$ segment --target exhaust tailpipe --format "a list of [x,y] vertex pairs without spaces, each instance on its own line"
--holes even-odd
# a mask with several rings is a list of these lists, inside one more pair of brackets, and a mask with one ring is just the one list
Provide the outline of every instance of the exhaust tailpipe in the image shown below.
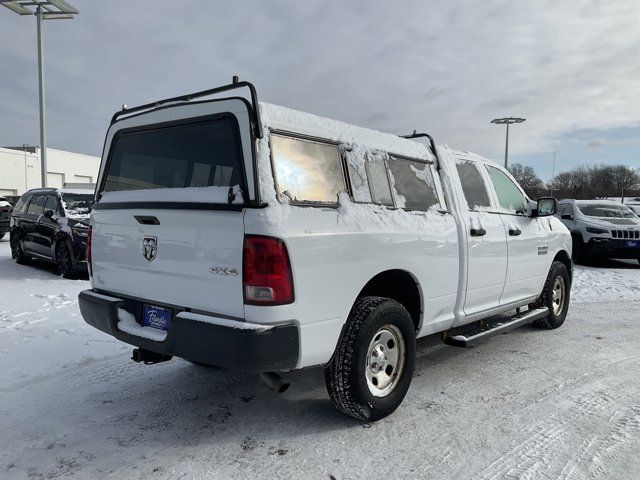
[[286,381],[278,374],[274,372],[264,372],[260,374],[260,379],[270,388],[278,393],[282,393],[286,391],[290,387],[290,383]]
[[171,360],[172,356],[170,355],[162,354],[142,349],[137,348],[133,350],[131,359],[135,362],[138,363],[142,362],[147,365],[159,363]]

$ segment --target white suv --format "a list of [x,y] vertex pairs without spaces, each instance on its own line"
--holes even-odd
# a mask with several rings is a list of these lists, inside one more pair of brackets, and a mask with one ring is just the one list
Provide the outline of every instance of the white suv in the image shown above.
[[[133,360],[155,363],[177,356],[199,363],[266,373],[271,380],[279,378],[273,373],[324,364],[328,391],[338,409],[359,419],[376,420],[390,414],[405,397],[414,370],[416,338],[440,332],[450,345],[471,346],[481,338],[531,322],[550,329],[562,325],[568,309],[571,280],[571,237],[555,216],[555,199],[529,200],[508,172],[494,163],[472,154],[416,141],[418,134],[403,138],[259,102],[249,82],[235,82],[225,87],[117,112],[108,128],[92,219],[88,254],[92,288],[79,294],[82,314],[86,322],[136,347]],[[238,97],[193,101],[202,97],[242,87],[251,89],[251,101]],[[515,310],[510,320],[476,322]]]

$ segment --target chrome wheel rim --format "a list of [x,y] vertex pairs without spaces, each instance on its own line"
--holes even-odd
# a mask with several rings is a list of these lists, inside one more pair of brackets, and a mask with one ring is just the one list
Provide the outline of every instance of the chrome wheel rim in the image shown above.
[[400,331],[396,326],[389,324],[380,328],[373,337],[370,343],[367,353],[367,361],[365,374],[368,388],[371,394],[376,397],[384,397],[391,393],[397,385],[402,374],[405,361],[405,350],[404,337]]
[[555,279],[553,286],[552,295],[552,305],[553,313],[556,317],[563,311],[566,294],[565,282],[563,277],[560,276]]

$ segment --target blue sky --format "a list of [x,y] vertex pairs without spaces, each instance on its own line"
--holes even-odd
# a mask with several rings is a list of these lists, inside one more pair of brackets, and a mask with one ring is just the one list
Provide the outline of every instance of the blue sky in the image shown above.
[[[524,116],[528,121],[511,129],[511,160],[534,166],[543,178],[550,177],[552,150],[558,151],[558,172],[580,164],[617,162],[640,167],[640,27],[640,3],[636,0],[538,0],[534,2],[450,0],[388,2],[379,0],[238,2],[217,1],[145,2],[72,0],[81,13],[76,19],[45,21],[48,146],[99,156],[110,116],[123,104],[134,105],[227,83],[235,73],[255,83],[262,100],[393,133],[406,134],[415,129],[429,131],[439,143],[502,160],[504,145],[504,127],[490,124],[490,119],[507,116]],[[35,18],[19,16],[0,6],[0,145],[38,144],[38,120]]]

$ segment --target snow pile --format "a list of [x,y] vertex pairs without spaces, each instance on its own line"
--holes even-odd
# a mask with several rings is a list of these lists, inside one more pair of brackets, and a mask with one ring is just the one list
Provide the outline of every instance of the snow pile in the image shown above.
[[369,231],[374,230],[385,231],[414,232],[422,234],[435,234],[446,231],[455,226],[455,221],[452,215],[438,212],[435,206],[426,211],[407,211],[400,209],[391,209],[384,206],[373,204],[354,204],[345,193],[340,195],[337,222],[337,230],[347,229],[351,231]]
[[640,302],[640,271],[636,268],[623,269],[601,268],[575,265],[574,270],[574,279],[571,292],[571,303],[588,304],[621,301],[633,301]]
[[283,107],[265,103],[260,103],[260,111],[264,127],[293,131],[338,142],[347,145],[358,145],[369,150],[381,150],[394,154],[423,159],[434,159],[428,147],[421,143],[401,138],[396,135],[360,127],[343,122]]
[[119,307],[117,312],[119,321],[118,324],[118,328],[122,331],[139,337],[161,342],[165,340],[167,332],[150,327],[142,326],[136,322],[134,315]]
[[[389,153],[418,159],[434,161],[434,156],[426,145],[399,137],[302,112],[267,104],[260,104],[263,122],[266,128],[288,130],[342,143],[352,183],[353,193],[355,201],[364,203],[353,203],[345,191],[339,195],[336,224],[329,231],[352,229],[434,232],[450,229],[455,223],[451,215],[438,213],[434,206],[426,212],[409,212],[402,210],[407,202],[394,188],[395,182],[392,172],[388,171],[398,209],[391,209],[384,206],[368,203],[372,201],[365,162],[385,161]],[[307,207],[292,206],[287,199],[277,197],[271,163],[269,141],[266,136],[258,142],[257,164],[260,175],[260,188],[262,200],[270,206],[258,213],[268,225],[279,225],[287,221],[291,214]],[[436,191],[435,184],[429,173],[432,169],[428,166],[423,170],[411,168],[417,178],[426,183],[425,187]]]
[[[99,203],[134,202],[190,202],[217,203],[228,204],[229,192],[230,187],[222,186],[209,186],[205,187],[165,188],[160,188],[103,192]],[[233,185],[232,192],[234,196],[232,204],[243,204],[243,199],[242,192],[239,185]]]

